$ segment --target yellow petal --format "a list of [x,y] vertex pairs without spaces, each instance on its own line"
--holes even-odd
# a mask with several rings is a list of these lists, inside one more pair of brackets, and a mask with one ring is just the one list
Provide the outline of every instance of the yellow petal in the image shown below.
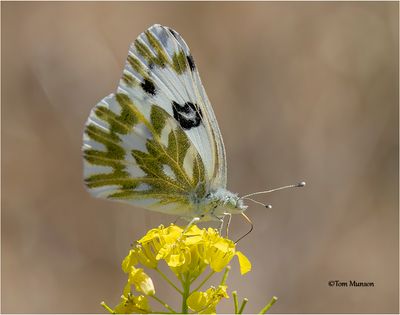
[[151,313],[151,309],[150,309],[148,301],[146,297],[141,295],[141,296],[136,297],[131,294],[128,294],[128,296],[121,296],[121,300],[119,304],[114,308],[113,313],[116,314],[123,314],[144,313]]
[[182,235],[183,229],[175,225],[172,225],[162,231],[161,236],[162,240],[166,243],[175,243]]
[[192,225],[184,234],[186,236],[191,236],[189,237],[198,236],[203,237],[205,230],[203,229],[198,228],[196,225]]
[[186,238],[185,239],[185,244],[188,246],[194,246],[200,244],[204,242],[203,236],[200,234],[191,234],[189,235],[185,234]]
[[138,245],[136,249],[137,257],[137,258],[141,264],[148,268],[153,269],[157,267],[158,262],[152,250],[151,245],[153,243],[146,243],[148,244]]
[[239,251],[236,251],[235,255],[239,258],[238,259],[240,267],[240,271],[242,275],[250,271],[252,266],[250,261],[249,260],[244,254]]
[[129,254],[128,254],[123,261],[121,266],[123,271],[126,273],[129,273],[131,266],[133,266],[137,264],[138,262],[138,260],[136,256],[135,250],[130,249]]
[[222,239],[216,242],[211,246],[213,246],[219,250],[225,252],[227,252],[229,248],[229,243],[225,240]]
[[234,251],[234,247],[231,247],[229,243],[224,241],[218,241],[210,246],[206,252],[205,261],[209,262],[210,267],[213,271],[220,272],[228,265],[230,261],[233,257],[235,253]]
[[164,259],[169,256],[171,252],[173,249],[173,245],[169,244],[165,244],[159,251],[156,256],[156,258],[157,260]]
[[153,283],[151,278],[144,272],[142,268],[136,268],[132,266],[131,271],[129,277],[129,283],[135,285],[136,290],[143,293],[147,295],[154,295],[155,291]]
[[131,291],[131,284],[128,282],[130,281],[128,281],[123,290],[123,296],[126,296],[124,297],[128,296],[128,295]]
[[196,312],[203,314],[216,314],[216,306],[218,305],[222,298],[229,298],[226,292],[227,288],[226,286],[221,286],[221,285],[217,288],[211,287],[204,292],[195,292],[187,299],[187,303],[190,308]]
[[152,241],[152,240],[160,237],[160,232],[163,228],[163,226],[161,226],[158,228],[152,229],[147,232],[146,235],[141,238],[138,242],[142,244],[145,243]]
[[171,254],[166,261],[169,267],[175,267],[182,266],[185,262],[185,256],[182,254]]
[[134,298],[134,301],[136,306],[140,312],[146,313],[150,313],[151,311],[150,307],[149,306],[148,300],[146,297],[146,296],[141,295],[139,296]]
[[207,295],[205,292],[201,292],[195,291],[188,297],[187,302],[188,307],[192,310],[196,312],[198,312],[203,309],[205,308],[209,301],[208,300]]

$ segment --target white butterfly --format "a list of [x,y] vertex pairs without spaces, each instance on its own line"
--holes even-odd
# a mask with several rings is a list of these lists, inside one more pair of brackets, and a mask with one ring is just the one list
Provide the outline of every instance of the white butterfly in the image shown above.
[[226,189],[227,173],[225,150],[221,134],[212,108],[201,82],[195,63],[187,45],[177,32],[167,27],[156,24],[140,35],[131,46],[122,76],[116,93],[106,97],[93,108],[87,121],[83,138],[84,170],[85,183],[93,196],[126,202],[151,210],[180,216],[189,220],[220,220],[227,214],[243,213],[247,207],[242,200],[250,195],[240,197]]

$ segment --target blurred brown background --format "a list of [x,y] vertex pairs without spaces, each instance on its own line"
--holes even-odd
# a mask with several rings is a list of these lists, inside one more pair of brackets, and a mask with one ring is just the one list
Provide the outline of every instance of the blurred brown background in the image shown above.
[[[257,312],[273,294],[280,298],[270,312],[347,313],[398,312],[399,277],[398,204],[398,2],[276,3],[156,3],[18,3],[2,2],[2,309],[6,313],[104,312],[98,303],[104,298],[111,306],[118,302],[126,278],[120,269],[120,261],[127,254],[130,244],[152,227],[171,222],[174,218],[119,204],[91,198],[82,184],[81,138],[83,126],[90,110],[101,98],[115,90],[126,58],[128,47],[138,34],[156,22],[175,28],[186,40],[192,51],[224,136],[228,159],[229,189],[241,194],[306,180],[308,185],[302,190],[283,191],[260,198],[274,205],[271,211],[251,204],[248,214],[255,223],[255,230],[239,244],[239,249],[248,255],[253,264],[253,272],[241,278],[234,262],[229,282],[230,288],[249,298],[247,312]],[[328,287],[328,280],[375,282],[375,287],[357,288]],[[249,227],[241,217],[234,217],[231,229],[233,239],[245,233]],[[158,277],[155,288],[170,302],[175,297]],[[232,299],[221,305],[220,312],[232,312]]]

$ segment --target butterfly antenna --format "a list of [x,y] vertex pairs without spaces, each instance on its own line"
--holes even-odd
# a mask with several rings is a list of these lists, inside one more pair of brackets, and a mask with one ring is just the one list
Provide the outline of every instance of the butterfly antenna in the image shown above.
[[238,239],[235,243],[235,245],[241,240],[245,237],[252,232],[253,228],[253,224],[251,220],[244,214],[246,213],[241,212],[242,215],[250,225],[251,226],[250,230]]
[[[257,192],[251,193],[240,197],[240,199],[245,199],[245,198],[250,200],[248,197],[261,194],[267,194],[276,191],[285,189],[290,188],[304,187],[306,184],[305,180],[296,184],[284,186],[277,188],[274,189]],[[257,201],[253,200],[252,201],[256,202]],[[264,203],[263,205],[265,206]]]
[[272,208],[272,205],[268,204],[264,204],[264,203],[258,201],[251,198],[245,197],[241,197],[240,199],[250,200],[251,201],[257,204],[262,205],[262,206],[267,208],[270,209]]

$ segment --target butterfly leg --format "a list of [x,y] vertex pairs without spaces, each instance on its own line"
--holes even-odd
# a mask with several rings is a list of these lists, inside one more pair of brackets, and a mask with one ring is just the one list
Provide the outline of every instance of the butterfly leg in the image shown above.
[[226,216],[228,216],[228,221],[226,227],[226,238],[228,238],[229,232],[229,227],[231,222],[232,214],[228,213],[225,213]]
[[177,240],[178,242],[181,241],[181,240],[183,236],[194,223],[199,221],[201,219],[198,217],[194,217],[185,228],[182,232],[180,237]]
[[250,225],[251,226],[249,231],[238,239],[235,243],[236,244],[245,237],[252,232],[253,228],[253,224],[251,220],[246,216],[248,215],[245,215],[242,211],[241,213],[242,215]]
[[219,234],[221,235],[224,222],[224,216],[223,218],[219,218],[220,222],[219,230]]
[[189,223],[186,227],[182,233],[182,234],[186,233],[189,228],[194,224],[200,220],[200,218],[198,217],[194,217]]
[[224,222],[224,217],[226,216],[220,217],[219,217],[213,214],[210,214],[219,221],[220,221],[220,226],[219,224],[218,230],[220,235],[222,234],[222,230]]

